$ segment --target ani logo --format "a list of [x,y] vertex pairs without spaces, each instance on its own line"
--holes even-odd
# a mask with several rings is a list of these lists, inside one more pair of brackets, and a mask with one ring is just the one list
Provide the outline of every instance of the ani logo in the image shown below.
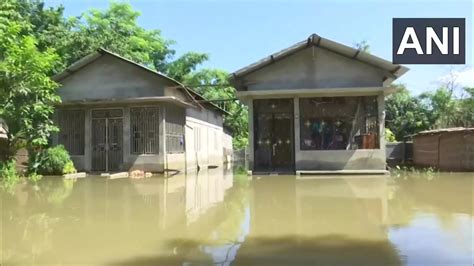
[[392,41],[393,48],[392,61],[397,64],[465,64],[465,18],[393,18]]

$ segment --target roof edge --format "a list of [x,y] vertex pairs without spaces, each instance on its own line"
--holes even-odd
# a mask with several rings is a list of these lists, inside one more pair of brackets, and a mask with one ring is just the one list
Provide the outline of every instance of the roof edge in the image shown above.
[[[361,62],[383,70],[387,72],[386,80],[389,84],[407,72],[410,69],[402,65],[395,64],[385,59],[351,47],[322,37],[316,34],[312,34],[306,39],[286,48],[261,59],[247,66],[235,71],[228,76],[231,82],[236,81],[240,77],[247,75],[256,71],[308,47],[314,46],[322,48],[354,60],[357,60]],[[382,67],[382,64],[392,66],[389,68]]]

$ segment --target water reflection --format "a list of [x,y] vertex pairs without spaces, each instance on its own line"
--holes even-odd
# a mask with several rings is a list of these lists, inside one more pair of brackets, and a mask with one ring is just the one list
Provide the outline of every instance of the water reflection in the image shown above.
[[387,212],[387,182],[385,178],[356,178],[352,177],[309,180],[297,180],[286,177],[270,177],[252,182],[252,218],[250,234],[240,250],[236,260],[236,265],[306,265],[310,264],[325,265],[397,265],[401,264],[397,251],[388,240],[386,228]]
[[234,175],[231,171],[219,168],[186,175],[180,174],[167,178],[161,176],[139,180],[125,179],[109,180],[97,176],[76,181],[47,177],[36,186],[21,184],[14,188],[14,193],[2,195],[2,241],[1,251],[2,263],[39,264],[70,264],[74,263],[120,265],[347,265],[423,265],[436,263],[449,264],[472,264],[473,189],[472,176],[468,174],[437,175],[426,178],[422,176],[376,177],[333,177],[324,179],[298,180],[291,176],[272,176],[259,178],[249,181],[245,175]]

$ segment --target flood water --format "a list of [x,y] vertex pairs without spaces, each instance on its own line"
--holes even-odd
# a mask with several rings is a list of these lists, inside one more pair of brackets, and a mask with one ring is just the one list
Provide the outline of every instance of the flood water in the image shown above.
[[150,265],[473,265],[473,174],[435,174],[429,175],[409,174],[396,177],[356,176],[332,176],[328,178],[298,180],[293,176],[278,176],[256,177],[252,180],[223,168],[202,171],[198,174],[176,175],[167,178],[160,176],[140,180],[126,179],[109,180],[102,177],[91,177],[75,180],[64,180],[60,178],[43,178],[37,186],[19,184],[11,193],[2,193],[1,232],[1,265],[24,264]]

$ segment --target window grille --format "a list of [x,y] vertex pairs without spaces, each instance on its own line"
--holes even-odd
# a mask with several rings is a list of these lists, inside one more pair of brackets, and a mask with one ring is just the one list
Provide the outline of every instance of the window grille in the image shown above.
[[60,129],[59,138],[59,144],[63,145],[69,153],[71,155],[84,155],[85,131],[85,114],[84,110],[59,110],[58,115],[58,124]]
[[130,136],[131,140],[131,153],[136,154],[159,154],[159,107],[140,107],[138,108],[130,108],[130,124],[131,132]]
[[166,116],[166,148],[168,153],[183,153],[185,145],[184,140],[184,132],[185,116],[184,112],[177,111],[171,111],[171,108],[169,112],[167,109]]

